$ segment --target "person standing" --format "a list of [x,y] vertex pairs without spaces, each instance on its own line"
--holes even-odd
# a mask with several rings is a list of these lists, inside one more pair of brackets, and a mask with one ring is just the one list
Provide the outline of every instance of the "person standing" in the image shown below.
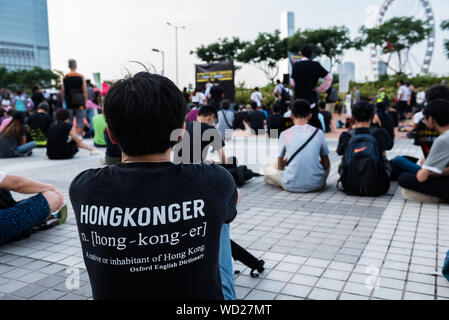
[[[86,136],[90,137],[94,136],[93,121],[93,119],[96,113],[96,110],[92,108],[87,108],[86,106],[86,117],[89,123],[90,128],[89,129]],[[93,103],[97,104],[97,95],[95,91],[95,88],[89,79],[86,80],[86,85],[88,100],[92,102]]]
[[250,99],[257,104],[258,107],[262,107],[263,96],[261,92],[260,92],[258,87],[256,87],[251,95]]
[[408,88],[405,86],[405,82],[403,80],[399,80],[397,84],[398,89],[397,96],[398,103],[397,105],[397,109],[399,113],[399,120],[401,121],[405,120],[405,113],[407,109],[409,101],[410,92]]
[[234,121],[235,116],[234,111],[230,108],[231,106],[231,101],[224,99],[221,104],[221,108],[217,115],[218,117],[217,129],[220,133],[222,137],[225,141],[231,140],[232,136],[232,130],[234,129],[232,125]]
[[[318,97],[317,93],[322,92],[326,92],[331,86],[333,79],[332,74],[322,67],[320,63],[312,61],[313,49],[310,45],[304,45],[301,49],[301,60],[293,65],[291,83],[292,87],[294,87],[295,99],[302,99],[307,100],[311,104],[312,114],[309,124],[318,128],[322,128],[321,124],[318,118],[318,107],[316,107],[318,101]],[[317,87],[318,81],[321,77],[325,80],[321,86]]]
[[225,92],[218,79],[217,78],[214,82],[214,85],[210,90],[209,98],[211,99],[211,105],[215,106],[216,109],[219,110],[221,106],[220,107],[221,103],[225,96]]
[[84,119],[86,115],[86,102],[88,99],[87,83],[85,77],[81,74],[77,72],[77,62],[71,58],[68,63],[70,71],[67,75],[64,76],[62,83],[61,96],[62,94],[63,104],[66,103],[69,113],[70,121],[73,125],[73,119],[76,118],[76,125],[77,127],[76,132],[81,138],[84,130]]
[[358,104],[361,100],[361,96],[360,91],[358,87],[354,87],[354,94],[353,101],[352,105],[354,105]]

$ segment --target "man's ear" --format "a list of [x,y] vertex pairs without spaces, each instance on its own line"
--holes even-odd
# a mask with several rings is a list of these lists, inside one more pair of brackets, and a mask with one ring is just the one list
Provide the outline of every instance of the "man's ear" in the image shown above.
[[311,112],[307,117],[307,120],[310,121],[313,115],[312,114]]
[[118,145],[118,142],[114,135],[112,134],[108,127],[107,128],[106,127],[107,131],[112,143],[116,145]]
[[178,141],[179,143],[182,139],[185,133],[186,129],[186,124],[184,121],[182,131],[180,136],[178,137]]

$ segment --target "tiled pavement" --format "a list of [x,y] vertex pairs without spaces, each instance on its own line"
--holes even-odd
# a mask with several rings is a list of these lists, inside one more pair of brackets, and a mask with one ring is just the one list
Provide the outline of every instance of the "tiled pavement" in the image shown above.
[[[238,243],[266,261],[267,270],[257,279],[249,278],[249,270],[238,262],[234,266],[242,273],[236,277],[237,298],[246,300],[301,299],[334,300],[419,299],[449,299],[449,283],[440,274],[446,252],[449,248],[449,206],[423,204],[405,201],[395,183],[388,195],[378,198],[362,198],[346,196],[336,189],[338,157],[335,153],[336,140],[329,140],[333,168],[329,180],[329,187],[324,193],[310,194],[291,194],[264,184],[262,177],[252,180],[242,189],[243,199],[237,219],[232,223],[231,237]],[[73,214],[70,207],[68,223],[48,231],[35,234],[28,239],[14,244],[0,247],[0,299],[89,299],[92,295],[85,270]],[[0,160],[0,169],[53,184],[63,191],[68,201],[67,191],[72,178],[83,170],[93,167],[99,167],[100,157],[90,157],[83,150],[75,160],[55,162],[46,161],[42,150],[38,150],[31,159]],[[249,163],[257,144],[251,137],[245,142],[239,137],[234,147],[228,146],[227,155],[236,154],[241,162]],[[420,157],[420,151],[408,141],[400,140],[389,157],[402,154]],[[267,150],[275,150],[275,141],[262,146],[262,154]],[[74,286],[73,276],[79,270],[80,277],[79,286]],[[259,165],[249,165],[255,170],[259,171]],[[272,159],[276,156],[275,152],[264,160]]]

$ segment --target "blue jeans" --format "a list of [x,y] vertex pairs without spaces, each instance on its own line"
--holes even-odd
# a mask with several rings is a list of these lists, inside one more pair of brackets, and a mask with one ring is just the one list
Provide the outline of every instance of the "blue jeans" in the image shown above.
[[220,272],[222,283],[222,287],[223,295],[225,300],[236,300],[236,297],[234,285],[234,278],[233,263],[231,247],[230,232],[230,228],[229,224],[224,224],[221,231],[219,256]]
[[28,152],[37,147],[37,143],[34,141],[27,143],[19,146],[15,151],[15,156],[18,157],[19,157],[26,154]]
[[421,166],[420,166],[413,162],[402,156],[398,156],[392,160],[392,166],[393,174],[399,177],[402,173],[406,173],[417,174],[420,169],[421,171]]
[[94,115],[95,117],[95,109],[87,109],[86,112],[87,117],[89,122],[90,128],[88,132],[87,131],[87,135],[88,137],[92,137],[94,136],[93,121],[92,122]]

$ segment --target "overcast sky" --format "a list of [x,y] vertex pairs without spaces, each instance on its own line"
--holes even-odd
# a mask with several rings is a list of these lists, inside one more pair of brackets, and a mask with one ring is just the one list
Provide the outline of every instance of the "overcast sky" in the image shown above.
[[[48,0],[50,39],[52,68],[65,71],[68,59],[73,58],[77,59],[80,71],[90,78],[93,72],[101,72],[103,79],[111,80],[123,77],[127,68],[132,72],[137,71],[136,67],[127,62],[135,59],[146,64],[152,63],[159,73],[162,67],[161,56],[151,51],[152,47],[166,51],[166,75],[175,81],[175,37],[174,30],[165,24],[169,21],[174,24],[188,26],[185,30],[179,31],[179,62],[180,86],[186,86],[190,83],[194,84],[194,64],[201,62],[188,52],[203,44],[208,44],[215,41],[219,38],[237,36],[245,40],[254,39],[259,32],[270,32],[280,28],[280,20],[281,12],[287,10],[294,12],[296,17],[296,29],[313,28],[346,25],[351,31],[352,35],[356,35],[359,27],[367,22],[369,13],[377,10],[383,0],[323,0],[314,2],[302,0],[163,0]],[[445,57],[443,51],[443,38],[449,38],[449,32],[443,33],[438,29],[435,55],[431,68],[432,73],[449,74],[449,62]],[[371,75],[369,51],[363,52],[348,51],[343,60],[356,62],[356,76],[359,81]],[[247,86],[264,85],[267,81],[263,73],[251,66],[246,66],[236,74],[236,83],[245,82]],[[449,17],[449,0],[431,0],[438,26],[443,19]],[[390,13],[399,14],[409,7],[412,12],[419,12],[417,5],[420,0],[396,0],[397,5]]]

